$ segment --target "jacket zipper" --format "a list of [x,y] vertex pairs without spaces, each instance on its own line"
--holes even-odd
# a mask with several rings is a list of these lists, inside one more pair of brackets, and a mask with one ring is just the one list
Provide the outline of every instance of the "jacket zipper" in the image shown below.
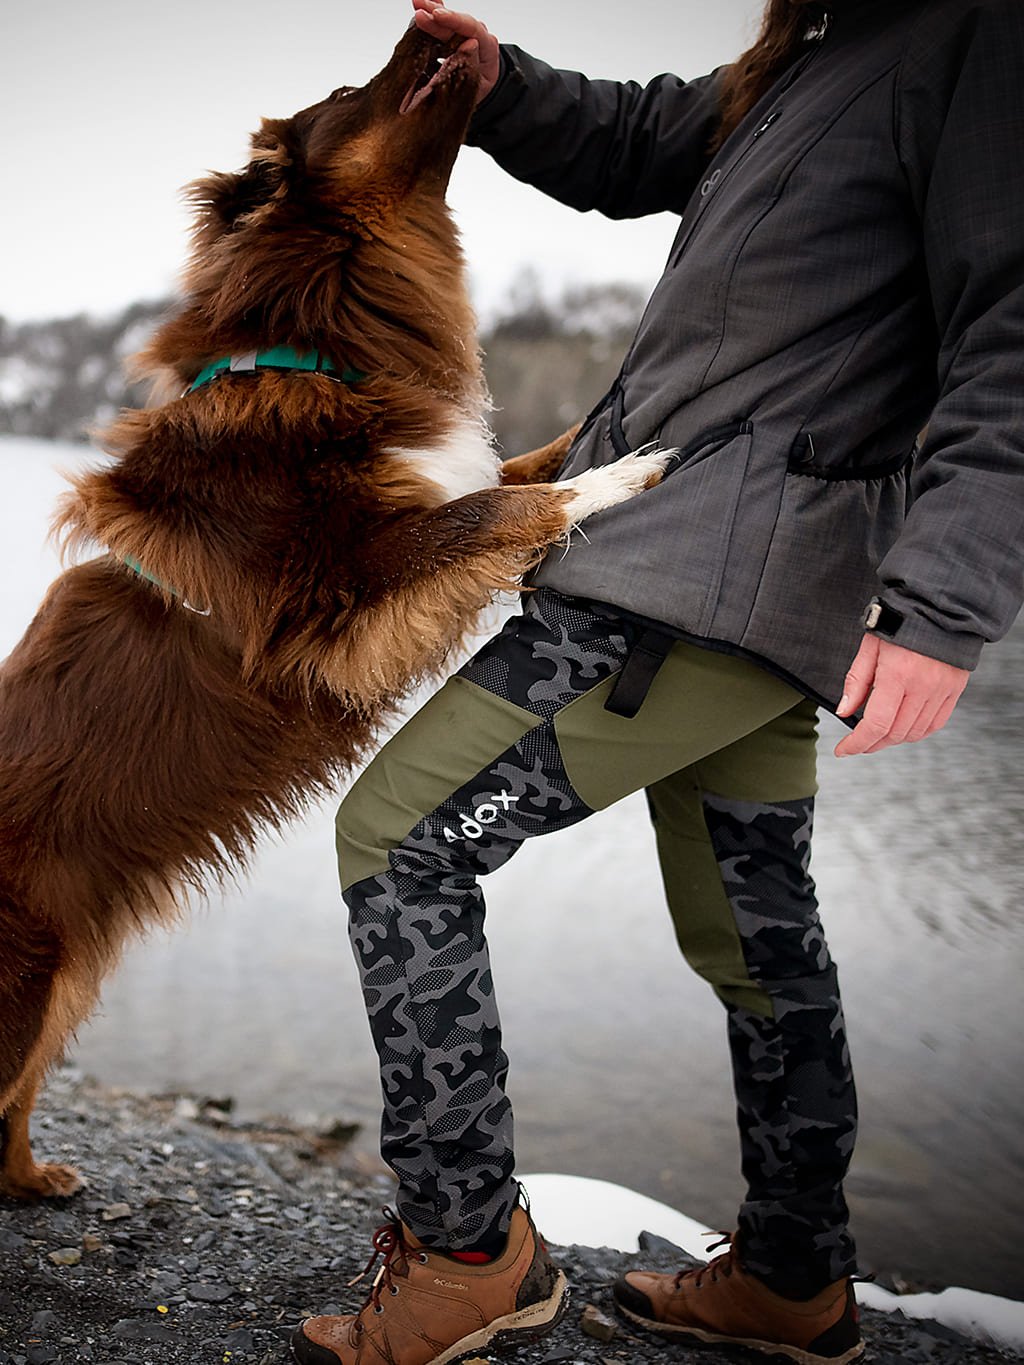
[[[653,293],[648,302],[612,387],[586,418],[577,439],[589,429],[600,415],[611,408],[613,419],[623,387],[633,353],[653,298]],[[814,46],[793,68],[778,92],[782,96],[814,61],[820,51],[829,29],[829,15],[826,11],[813,40]],[[779,106],[772,110],[754,132],[740,156],[730,169],[730,173],[740,165],[758,139],[765,134],[781,115],[783,107]],[[674,251],[665,270],[674,270],[703,216],[702,208],[694,217],[682,241]],[[704,185],[709,187],[704,197],[707,198],[724,174],[719,166],[705,180]]]
[[[701,187],[701,194],[705,202],[698,210],[686,231],[685,235],[674,251],[669,265],[669,269],[675,269],[697,228],[703,219],[711,194],[726,176],[733,175],[749,154],[755,144],[780,117],[783,111],[783,105],[777,105],[764,119],[748,139],[747,144],[727,171],[719,167],[709,175]],[[814,46],[791,70],[779,89],[777,98],[782,96],[813,63],[822,48],[829,26],[827,13],[813,39]]]

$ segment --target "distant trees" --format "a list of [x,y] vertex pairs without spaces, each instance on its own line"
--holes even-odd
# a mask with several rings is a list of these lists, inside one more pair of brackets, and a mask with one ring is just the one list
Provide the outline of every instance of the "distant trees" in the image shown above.
[[[634,285],[616,283],[568,287],[554,297],[545,294],[534,271],[525,270],[514,280],[506,301],[481,336],[487,378],[494,401],[491,423],[504,454],[518,453],[543,444],[584,416],[612,381],[641,313],[645,293]],[[107,422],[121,406],[144,403],[145,391],[126,382],[123,363],[140,348],[170,304],[166,301],[137,303],[113,318],[97,319],[82,315],[49,321],[17,324],[0,318],[0,432],[72,440],[87,440],[89,431]]]
[[120,407],[144,402],[144,391],[127,383],[123,371],[124,361],[142,345],[167,305],[163,303],[136,303],[113,318],[100,320],[82,314],[56,320],[18,324],[0,320],[0,432],[70,440],[86,440],[90,429],[109,420]]
[[566,287],[555,299],[545,297],[533,272],[523,272],[512,285],[507,306],[481,337],[487,378],[495,407],[490,422],[504,454],[511,455],[542,445],[583,417],[611,384],[638,323],[645,300],[645,291],[634,285],[618,283]]

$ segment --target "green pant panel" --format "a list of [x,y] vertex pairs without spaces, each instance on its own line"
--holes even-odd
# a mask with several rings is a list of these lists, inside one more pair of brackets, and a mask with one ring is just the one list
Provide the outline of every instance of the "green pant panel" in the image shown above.
[[636,717],[626,719],[603,708],[616,680],[611,678],[568,704],[555,718],[555,729],[566,771],[577,793],[593,810],[603,809],[621,798],[732,744],[793,708],[801,696],[795,689],[749,661],[677,641],[661,666]]
[[816,749],[818,709],[813,700],[804,699],[762,728],[701,760],[696,766],[697,782],[702,790],[735,800],[768,803],[798,800],[817,794]]
[[765,1017],[772,1017],[772,1004],[766,993],[750,980],[740,939],[705,822],[700,788],[693,767],[648,788],[648,798],[665,892],[679,947],[692,969],[709,982],[723,1001],[741,1006]]
[[679,946],[692,968],[711,984],[722,1000],[770,1017],[773,1011],[768,995],[750,980],[739,934],[707,828],[702,798],[705,791],[735,800],[765,803],[799,800],[816,793],[816,751],[817,707],[805,698],[776,719],[725,748],[650,786],[647,791],[666,896]]
[[342,802],[336,821],[336,844],[342,889],[388,869],[388,855],[423,818],[462,785],[541,722],[533,714],[461,677],[453,677],[388,741]]

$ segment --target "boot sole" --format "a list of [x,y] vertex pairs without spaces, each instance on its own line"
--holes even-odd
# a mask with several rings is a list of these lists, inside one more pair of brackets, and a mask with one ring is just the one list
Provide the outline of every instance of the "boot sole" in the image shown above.
[[533,1342],[545,1336],[559,1323],[567,1308],[569,1295],[568,1282],[564,1274],[559,1270],[552,1294],[546,1299],[517,1312],[495,1320],[480,1331],[464,1338],[431,1360],[426,1365],[457,1365],[483,1353],[494,1352],[503,1353]]
[[846,1365],[862,1354],[865,1345],[861,1342],[839,1356],[824,1356],[792,1346],[706,1332],[696,1328],[685,1328],[646,1318],[632,1311],[616,1301],[615,1306],[620,1314],[649,1331],[665,1337],[697,1341],[704,1344],[740,1347],[770,1355],[783,1356],[801,1365]]
[[[459,1340],[440,1354],[427,1361],[424,1365],[455,1365],[492,1352],[503,1353],[531,1343],[543,1337],[557,1325],[567,1308],[569,1294],[566,1276],[559,1270],[552,1293],[548,1298],[515,1313],[496,1319],[484,1328]],[[292,1339],[292,1352],[296,1359],[328,1365],[339,1365],[339,1359],[333,1351],[305,1338],[300,1325]]]

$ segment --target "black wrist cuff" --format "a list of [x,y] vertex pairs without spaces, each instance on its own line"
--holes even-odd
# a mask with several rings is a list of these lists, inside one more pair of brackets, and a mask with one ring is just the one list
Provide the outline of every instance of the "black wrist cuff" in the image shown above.
[[886,637],[893,637],[897,632],[903,623],[904,617],[902,613],[889,606],[876,597],[871,600],[864,614],[863,623],[865,629]]

